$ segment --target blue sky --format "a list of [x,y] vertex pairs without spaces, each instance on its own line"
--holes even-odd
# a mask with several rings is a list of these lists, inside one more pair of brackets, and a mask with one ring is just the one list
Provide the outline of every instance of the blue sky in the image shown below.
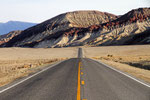
[[126,13],[132,9],[135,9],[141,7],[150,7],[150,0],[0,0],[0,13],[1,11],[0,18],[0,22],[6,22],[10,20],[21,21],[34,22],[39,23],[46,20],[51,18],[59,14],[64,13],[69,11],[84,10],[98,10],[100,11],[112,13],[117,15],[121,15]]

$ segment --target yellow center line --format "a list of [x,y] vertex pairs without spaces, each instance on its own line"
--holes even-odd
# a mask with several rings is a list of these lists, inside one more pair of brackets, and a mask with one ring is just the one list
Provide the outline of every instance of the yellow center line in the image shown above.
[[83,75],[83,72],[81,72],[81,75]]
[[78,71],[78,81],[77,94],[77,100],[81,100],[80,93],[80,69],[81,65],[80,67],[81,63],[79,60]]

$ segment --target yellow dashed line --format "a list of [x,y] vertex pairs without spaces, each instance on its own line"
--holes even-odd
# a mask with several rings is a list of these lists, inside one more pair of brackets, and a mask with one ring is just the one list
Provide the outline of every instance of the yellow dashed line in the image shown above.
[[83,81],[81,81],[81,84],[84,85],[86,83]]
[[[86,83],[83,81],[81,81],[81,76],[79,75],[83,75],[83,72],[80,71],[84,68],[81,68],[81,62],[79,62],[78,69],[78,81],[77,94],[77,100],[81,100],[81,98],[80,94],[81,96],[80,91],[81,93],[80,88],[81,90],[81,84],[84,85]],[[83,100],[88,100],[86,99],[82,99]]]
[[79,62],[78,69],[78,81],[77,94],[77,100],[81,100],[80,93],[80,66],[81,62]]

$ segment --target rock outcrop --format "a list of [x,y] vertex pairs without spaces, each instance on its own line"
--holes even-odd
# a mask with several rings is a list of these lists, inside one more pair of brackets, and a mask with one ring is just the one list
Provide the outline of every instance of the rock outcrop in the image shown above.
[[0,45],[1,45],[8,42],[10,40],[14,37],[20,34],[22,32],[19,30],[17,31],[13,31],[7,34],[1,35],[0,36]]

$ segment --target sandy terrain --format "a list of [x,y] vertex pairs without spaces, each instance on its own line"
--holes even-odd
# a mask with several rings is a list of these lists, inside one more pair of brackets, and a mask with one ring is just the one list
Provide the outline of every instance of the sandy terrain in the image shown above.
[[136,77],[144,80],[150,83],[150,45],[136,45],[132,46],[112,46],[94,47],[84,47],[83,52],[85,56],[85,57],[97,59],[101,61],[118,69],[122,71],[124,71],[130,74],[135,76]]
[[30,73],[35,71],[39,68],[43,67],[43,65],[44,65],[56,62],[57,61],[65,59],[77,57],[77,53],[78,49],[76,48],[38,48],[34,49],[28,48],[0,48],[0,86],[2,86],[18,78],[28,75]]

